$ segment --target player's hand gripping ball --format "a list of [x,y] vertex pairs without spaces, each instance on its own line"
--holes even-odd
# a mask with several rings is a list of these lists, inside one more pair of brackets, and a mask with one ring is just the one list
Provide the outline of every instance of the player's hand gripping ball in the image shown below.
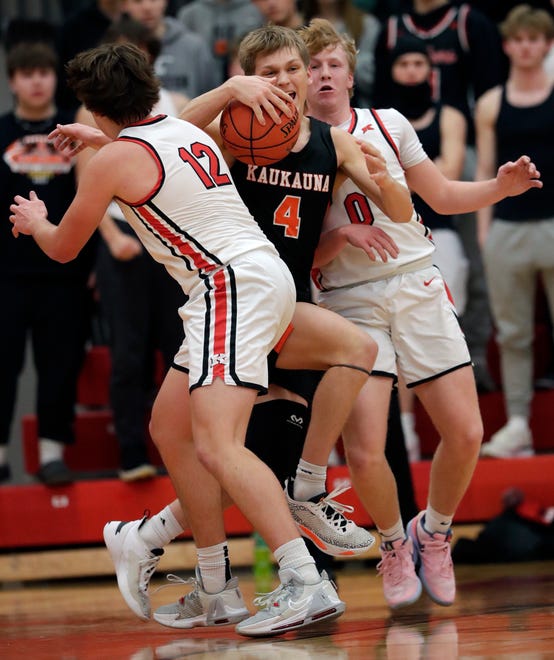
[[282,112],[277,110],[282,120],[280,124],[276,124],[264,110],[265,125],[260,124],[253,111],[250,107],[236,100],[230,101],[224,109],[220,121],[220,131],[225,147],[236,159],[248,164],[259,165],[266,165],[274,163],[286,157],[296,142],[301,125],[297,108],[291,99],[289,104],[294,111],[294,115],[290,119]]

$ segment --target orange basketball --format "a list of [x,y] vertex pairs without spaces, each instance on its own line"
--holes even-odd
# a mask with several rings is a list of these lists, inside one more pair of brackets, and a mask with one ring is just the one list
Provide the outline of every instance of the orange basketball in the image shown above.
[[290,118],[277,109],[278,114],[283,118],[281,124],[276,124],[264,110],[265,125],[260,124],[251,108],[236,100],[231,100],[223,111],[220,122],[220,132],[225,146],[236,159],[248,164],[261,165],[266,165],[274,163],[284,158],[290,151],[297,139],[300,128],[300,123],[297,109],[291,99],[289,104],[294,111],[294,115]]

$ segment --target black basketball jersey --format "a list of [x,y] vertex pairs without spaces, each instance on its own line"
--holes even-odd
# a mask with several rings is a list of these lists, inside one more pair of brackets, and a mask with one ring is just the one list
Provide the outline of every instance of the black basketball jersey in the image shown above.
[[89,242],[77,258],[65,264],[50,259],[38,246],[32,237],[21,235],[16,241],[11,233],[11,224],[7,221],[10,205],[17,194],[27,197],[33,189],[48,208],[50,222],[58,224],[73,199],[75,192],[74,161],[59,153],[48,139],[48,134],[60,123],[69,123],[75,119],[73,113],[58,112],[51,118],[40,121],[29,121],[18,118],[12,111],[0,117],[0,208],[3,221],[0,233],[0,273],[2,277],[27,275],[71,278],[78,276],[86,279],[93,262],[93,241]]
[[266,166],[247,165],[237,160],[230,169],[238,191],[250,211],[291,271],[296,285],[298,301],[310,301],[310,273],[312,268],[314,253],[319,241],[323,220],[331,200],[337,168],[337,156],[330,132],[331,126],[310,117],[310,139],[304,148],[296,154],[292,152],[279,162]]
[[523,195],[505,198],[496,204],[495,216],[505,220],[520,221],[554,218],[554,161],[552,155],[554,151],[554,87],[546,100],[539,104],[525,107],[511,105],[506,98],[505,86],[502,91],[502,98],[496,125],[497,164],[501,164],[511,160],[515,161],[522,153],[527,155],[533,160],[541,174],[543,189],[530,189]]
[[[433,68],[434,99],[444,104],[451,105],[461,110],[469,121],[472,117],[471,105],[473,98],[477,98],[484,92],[502,81],[505,73],[500,37],[497,27],[483,15],[465,3],[460,6],[446,5],[424,14],[406,13],[389,18],[380,36],[376,54],[376,67],[379,80],[376,79],[376,103],[382,107],[387,104],[387,84],[386,77],[390,75],[390,66],[386,66],[389,52],[394,48],[399,38],[406,36],[415,37],[425,42]],[[469,124],[470,137],[472,130],[472,120]]]
[[[433,161],[440,155],[441,147],[440,120],[442,111],[442,107],[439,103],[435,108],[435,113],[433,118],[429,125],[421,129],[416,129],[416,133],[428,157]],[[416,210],[420,215],[425,225],[432,230],[437,229],[454,229],[453,219],[451,215],[439,214],[433,209],[420,197],[416,193],[412,193],[412,199]]]

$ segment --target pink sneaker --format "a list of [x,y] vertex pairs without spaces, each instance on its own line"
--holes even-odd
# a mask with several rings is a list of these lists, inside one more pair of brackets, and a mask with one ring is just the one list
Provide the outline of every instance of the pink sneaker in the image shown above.
[[396,540],[391,543],[381,544],[380,549],[382,559],[377,566],[378,573],[382,576],[384,596],[390,608],[394,609],[412,604],[420,597],[422,589],[421,582],[416,574],[413,559],[413,546],[410,538]]
[[450,544],[452,536],[451,529],[445,534],[427,532],[423,526],[422,518],[425,514],[424,510],[409,522],[406,530],[413,543],[414,553],[414,561],[418,569],[418,575],[425,589],[433,601],[440,605],[449,606],[454,602],[456,590],[455,578],[451,556],[451,548]]

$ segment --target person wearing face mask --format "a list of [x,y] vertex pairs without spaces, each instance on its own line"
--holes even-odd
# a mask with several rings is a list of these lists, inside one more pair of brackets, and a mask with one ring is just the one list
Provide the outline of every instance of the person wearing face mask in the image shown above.
[[[424,42],[412,36],[405,36],[399,39],[390,56],[390,104],[410,121],[425,151],[445,177],[452,180],[461,178],[464,162],[467,125],[464,115],[454,107],[434,100],[431,81],[432,75],[431,62]],[[431,230],[436,249],[433,256],[435,265],[439,268],[454,300],[458,314],[462,316],[466,307],[469,263],[452,215],[439,214],[415,192],[412,197],[416,211]],[[420,443],[415,428],[414,403],[413,391],[404,387],[400,379],[399,394],[403,432],[410,461],[417,461],[420,457]]]
[[[431,65],[424,42],[412,37],[403,37],[391,53],[391,105],[409,119],[427,154],[448,179],[460,179],[463,168],[467,123],[462,113],[452,106],[438,102],[433,99],[431,81]],[[431,228],[436,248],[434,259],[449,286],[459,314],[463,314],[466,305],[468,264],[461,241],[451,215],[438,214],[420,197],[414,193],[413,198],[415,207],[427,226]]]

